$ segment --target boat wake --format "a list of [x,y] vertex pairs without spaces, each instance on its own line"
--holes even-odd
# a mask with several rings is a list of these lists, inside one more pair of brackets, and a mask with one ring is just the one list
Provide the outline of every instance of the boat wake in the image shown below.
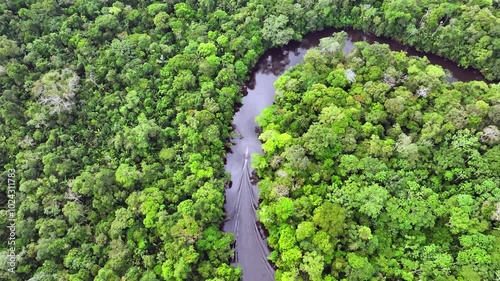
[[[251,181],[251,170],[249,158],[248,146],[243,158],[242,165],[238,173],[232,174],[239,174],[238,181],[233,183],[232,188],[225,192],[234,194],[234,203],[227,202],[226,210],[228,218],[224,226],[225,231],[234,233],[235,239],[234,256],[231,262],[235,265],[241,265],[244,270],[248,268],[258,270],[258,272],[252,272],[253,280],[266,281],[274,280],[274,270],[267,258],[270,253],[267,243],[266,236],[261,226],[256,213],[258,209],[258,196],[257,187]],[[247,280],[244,273],[243,280]]]

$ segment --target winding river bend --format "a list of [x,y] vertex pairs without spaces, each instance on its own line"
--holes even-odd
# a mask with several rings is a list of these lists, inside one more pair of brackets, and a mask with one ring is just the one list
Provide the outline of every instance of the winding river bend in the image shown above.
[[[318,45],[321,38],[327,37],[341,30],[331,28],[318,32],[308,33],[301,42],[292,42],[281,48],[274,48],[267,51],[260,59],[251,74],[251,78],[246,85],[248,92],[243,98],[242,105],[234,115],[233,122],[238,138],[232,139],[233,146],[226,156],[226,169],[231,175],[231,183],[230,188],[226,189],[226,198],[225,209],[227,218],[222,230],[226,232],[232,232],[235,236],[235,256],[232,263],[241,266],[243,271],[243,281],[274,281],[274,269],[272,264],[267,260],[270,250],[267,245],[266,232],[259,222],[256,213],[258,206],[258,190],[255,183],[252,179],[252,171],[250,164],[252,153],[262,153],[261,144],[258,138],[259,133],[255,119],[263,109],[273,104],[275,92],[274,83],[281,74],[289,68],[301,62],[307,50]],[[351,51],[355,42],[364,41],[371,43],[378,42],[388,44],[393,51],[404,51],[411,56],[426,56],[433,64],[437,64],[450,71],[450,81],[461,81],[484,80],[483,76],[476,70],[459,68],[455,63],[434,55],[417,51],[413,48],[405,46],[393,40],[350,29],[344,29],[348,34],[344,50],[346,54]]]

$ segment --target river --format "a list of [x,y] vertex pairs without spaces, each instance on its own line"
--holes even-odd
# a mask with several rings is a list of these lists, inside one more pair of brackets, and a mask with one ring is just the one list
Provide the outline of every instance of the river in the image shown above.
[[[250,165],[252,153],[262,153],[261,144],[258,139],[259,133],[255,119],[263,109],[273,104],[275,92],[274,83],[287,69],[301,62],[307,50],[318,45],[321,38],[327,37],[342,30],[330,28],[322,31],[309,33],[303,38],[302,42],[291,42],[283,47],[270,49],[261,56],[255,68],[250,74],[250,80],[246,83],[247,93],[243,98],[241,106],[234,116],[233,124],[238,137],[231,140],[233,145],[227,154],[226,163],[226,169],[231,175],[231,185],[225,191],[226,201],[225,205],[226,221],[223,226],[223,231],[234,233],[236,241],[234,246],[235,256],[232,264],[241,266],[243,271],[243,281],[274,281],[274,266],[266,259],[270,252],[266,239],[266,232],[259,222],[256,213],[258,206],[258,190],[252,176],[252,170]],[[393,51],[404,51],[411,56],[427,56],[431,63],[441,65],[444,69],[448,69],[451,75],[449,82],[459,81],[484,80],[483,76],[476,70],[462,68],[450,61],[432,54],[424,53],[393,40],[350,29],[344,29],[348,34],[344,50],[346,54],[351,51],[355,42],[362,41],[373,43],[377,42],[388,44]]]

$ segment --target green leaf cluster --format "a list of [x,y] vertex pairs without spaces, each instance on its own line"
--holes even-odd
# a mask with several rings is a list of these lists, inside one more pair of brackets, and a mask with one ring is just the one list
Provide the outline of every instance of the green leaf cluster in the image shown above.
[[[387,45],[362,43],[356,43],[353,51],[345,57],[332,52],[322,52],[323,59],[318,59],[318,50],[310,50],[303,63],[286,72],[275,84],[278,93],[273,106],[266,109],[258,119],[262,132],[264,155],[256,157],[255,165],[262,180],[259,184],[262,201],[259,217],[270,233],[269,244],[274,250],[271,256],[278,268],[276,275],[277,280],[315,280],[492,280],[498,276],[500,235],[499,226],[500,179],[497,162],[500,141],[496,108],[500,101],[499,85],[482,82],[448,82],[441,67],[430,64],[426,58],[407,57],[404,53],[390,51]],[[287,136],[286,142],[276,142],[281,136]]]

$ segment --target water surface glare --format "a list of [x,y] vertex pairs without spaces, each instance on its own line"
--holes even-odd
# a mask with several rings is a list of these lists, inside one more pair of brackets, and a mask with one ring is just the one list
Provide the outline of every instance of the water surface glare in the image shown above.
[[[252,170],[250,166],[251,157],[244,157],[253,153],[262,153],[261,144],[258,138],[259,133],[255,119],[263,109],[273,104],[275,93],[274,82],[289,68],[301,62],[307,50],[318,45],[321,38],[327,37],[341,30],[330,28],[322,31],[310,33],[300,42],[291,42],[283,47],[270,49],[261,56],[255,68],[250,75],[250,79],[246,84],[248,94],[243,97],[241,106],[234,116],[233,123],[235,130],[239,137],[231,140],[233,145],[226,157],[226,170],[231,174],[232,186],[225,191],[226,201],[225,205],[226,221],[223,226],[223,231],[234,233],[236,239],[235,244],[235,257],[232,263],[241,266],[243,271],[243,281],[274,281],[274,267],[267,259],[270,253],[266,237],[266,232],[258,220],[256,213],[258,206],[258,190],[251,180]],[[417,51],[413,48],[405,46],[397,41],[350,29],[346,29],[348,36],[344,50],[346,54],[351,51],[355,42],[364,41],[371,43],[378,42],[388,44],[393,51],[404,51],[413,56],[427,56],[431,63],[440,65],[451,72],[450,81],[460,81],[485,80],[477,70],[461,68],[449,60],[430,54]]]

